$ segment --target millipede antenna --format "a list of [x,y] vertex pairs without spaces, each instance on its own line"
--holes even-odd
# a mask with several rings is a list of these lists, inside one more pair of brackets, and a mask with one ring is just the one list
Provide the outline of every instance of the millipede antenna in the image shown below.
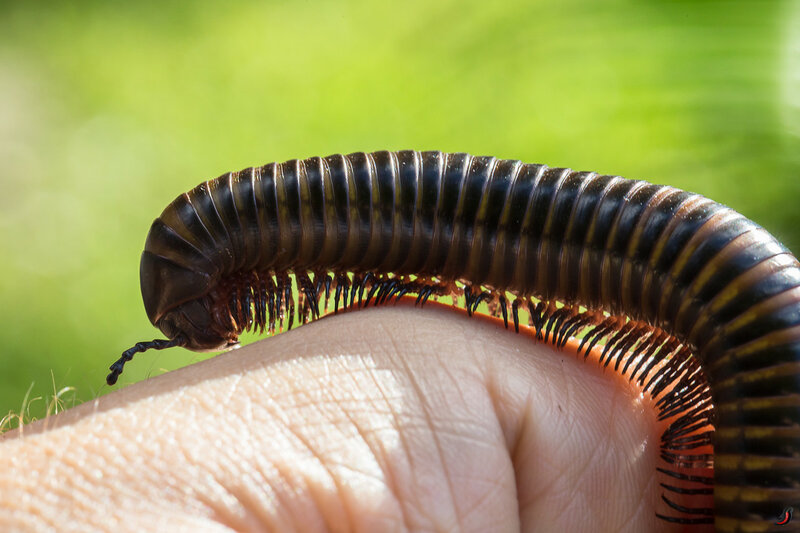
[[184,345],[186,340],[183,336],[179,335],[172,340],[164,339],[155,339],[151,341],[137,343],[132,347],[123,352],[120,358],[108,368],[112,371],[107,376],[106,381],[108,385],[114,385],[117,381],[119,376],[123,371],[124,365],[133,358],[134,354],[152,349],[159,350]]

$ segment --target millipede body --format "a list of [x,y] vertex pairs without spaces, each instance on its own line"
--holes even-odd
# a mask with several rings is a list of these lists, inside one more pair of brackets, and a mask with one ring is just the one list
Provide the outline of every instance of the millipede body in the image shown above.
[[[657,402],[660,418],[669,422],[661,441],[664,500],[673,512],[660,518],[687,524],[714,524],[718,531],[786,531],[797,524],[775,525],[782,510],[800,504],[800,265],[794,256],[764,229],[733,210],[697,194],[619,177],[459,153],[383,151],[294,160],[221,175],[176,198],[152,224],[140,264],[141,287],[147,316],[168,338],[136,344],[111,366],[107,382],[114,385],[126,362],[142,350],[182,346],[192,350],[219,350],[236,345],[243,330],[273,331],[315,319],[327,311],[381,304],[412,295],[421,306],[430,298],[453,297],[472,314],[483,303],[510,328],[530,325],[539,339],[562,347],[570,337],[579,337],[582,352],[602,346],[600,361],[638,382]],[[671,494],[713,494],[713,507],[689,508],[676,504]]]

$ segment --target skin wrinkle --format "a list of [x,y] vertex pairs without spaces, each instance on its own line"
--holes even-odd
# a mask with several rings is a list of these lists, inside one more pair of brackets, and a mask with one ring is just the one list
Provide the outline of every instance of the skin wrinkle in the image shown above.
[[[370,476],[382,481],[388,476],[391,478],[389,465],[393,462],[381,458],[387,455],[387,450],[382,447],[380,438],[373,443],[374,439],[370,438],[370,434],[374,435],[385,429],[393,429],[392,434],[402,433],[398,427],[374,428],[369,431],[364,429],[350,413],[350,409],[341,409],[342,413],[347,417],[350,422],[357,431],[360,437],[369,450],[376,463],[380,468],[382,477],[377,477],[368,472],[355,469],[344,463],[337,463],[337,467],[345,471],[356,472],[363,476]],[[399,502],[399,498],[396,490],[392,490],[393,481],[389,481],[388,488],[389,493],[393,494],[395,498],[392,506],[400,511],[403,523],[407,525],[407,521],[405,517],[405,512]],[[373,378],[373,382],[378,383],[374,378],[374,369],[365,369],[364,374]],[[371,405],[375,405],[375,399],[368,399]],[[397,522],[397,516],[392,516],[393,521]],[[380,448],[380,454],[376,450],[376,446]],[[350,377],[355,378],[350,370]],[[350,499],[349,497],[345,503],[347,505]]]
[[[57,483],[51,483],[51,489],[58,495],[68,495],[76,500],[76,506],[86,510],[86,503],[91,501],[89,488],[93,482],[89,479],[90,471],[81,467],[81,462],[85,462],[86,458],[82,446],[67,446],[62,452],[59,457],[54,458],[54,463],[58,465],[58,468],[66,468],[67,472],[63,473],[59,476],[53,476],[49,479],[58,479],[62,477],[69,477],[76,481],[69,487],[63,487]],[[81,493],[76,499],[75,492]],[[73,508],[70,512],[74,512]]]
[[[613,398],[617,400],[614,410],[610,414],[618,420],[622,422],[629,434],[633,429],[625,423],[627,419],[625,415],[627,411],[625,407],[630,394],[629,390],[623,389],[613,389],[614,394]],[[653,487],[659,483],[656,477],[652,476],[646,478],[642,490],[636,493],[641,504],[637,506],[632,506],[632,515],[642,513],[642,509],[646,506],[646,498],[655,492],[662,492],[654,490],[661,487]],[[655,412],[655,408],[646,395],[637,408],[642,414],[642,418],[647,420],[656,428],[656,433],[660,435],[663,428],[659,425]],[[640,464],[645,463],[646,457],[643,454],[635,459]],[[650,434],[651,440],[658,441],[658,437]],[[626,471],[626,475],[631,478],[630,471]],[[648,517],[652,520],[652,516]]]
[[[319,461],[330,474],[339,495],[339,502],[348,518],[350,524],[356,523],[353,517],[351,506],[349,503],[352,499],[350,495],[349,491],[344,490],[342,486],[337,482],[338,476],[333,475],[332,465],[330,463],[331,459],[323,457],[318,457]],[[311,401],[306,405],[313,408],[321,408],[334,407],[337,413],[342,414],[341,401],[329,401],[323,397],[315,401]],[[343,372],[337,372],[337,376],[344,376],[352,378],[353,374],[353,368],[348,368]],[[362,436],[362,440],[373,455],[377,463],[377,458],[366,439]],[[295,392],[300,395],[306,398],[309,390],[308,388]],[[363,476],[369,475],[367,472],[351,468],[350,471],[357,472]],[[329,369],[328,359],[323,359],[326,370]],[[311,452],[312,448],[310,443],[303,441]],[[323,388],[319,387],[311,392],[321,392]],[[336,465],[340,467],[345,467],[346,465],[337,462]],[[360,433],[360,428],[354,427],[355,431]],[[293,432],[298,435],[299,431],[292,428]],[[365,370],[362,365],[359,371]]]
[[[504,485],[500,482],[496,483],[489,483],[493,490],[489,491],[483,490],[478,498],[472,502],[472,509],[469,509],[464,516],[465,519],[469,518],[470,514],[476,512],[480,511],[483,504],[494,496],[496,492],[501,491]],[[503,520],[503,517],[498,517],[498,521]]]
[[[236,395],[240,383],[244,377],[241,373],[240,375],[233,376],[233,380],[224,398],[220,400],[220,404],[228,404]],[[235,411],[228,413],[236,415],[239,414]]]
[[[513,468],[517,507],[519,512],[519,527],[524,528],[526,524],[525,516],[528,514],[524,512],[530,508],[530,503],[519,500],[521,491],[519,459],[520,451],[520,444],[528,429],[529,420],[531,419],[531,402],[525,401],[520,423],[517,432],[517,437],[514,441],[510,455]],[[529,390],[528,394],[529,398],[532,393]]]
[[239,509],[245,509],[240,500],[217,479],[212,476],[208,476],[208,478],[214,484],[210,486],[206,485],[208,493],[202,492],[197,495],[198,499],[208,507],[211,512],[209,518],[235,531],[253,531],[253,529],[246,526],[248,515],[251,513],[237,513],[237,509],[231,506],[231,498],[237,501]]
[[[403,348],[398,343],[393,331],[382,328],[383,335],[379,336],[390,341],[390,350],[398,360],[403,361]],[[417,469],[414,464],[413,459],[413,454],[408,452],[409,448],[403,431],[400,431],[401,439],[404,450],[409,458],[414,485],[418,486],[418,479],[416,475]],[[413,383],[413,378],[410,368],[404,364],[402,375],[408,383]],[[423,398],[420,396],[418,388],[414,390],[418,393],[413,396],[418,404],[423,404]],[[429,516],[429,513],[422,511],[420,514],[425,517],[433,523],[436,521],[434,516]],[[403,510],[403,516],[404,524],[406,524],[407,510],[402,506]],[[432,430],[430,423],[419,426],[414,426]],[[403,427],[400,422],[397,416],[395,415],[398,424],[398,428]],[[381,393],[385,395],[385,393],[380,386]],[[390,407],[391,411],[395,413],[394,409]],[[406,423],[405,427],[410,427]],[[426,507],[421,506],[421,510]],[[402,330],[402,328],[397,329]]]
[[[636,519],[637,516],[643,516],[644,511],[642,510],[647,508],[649,495],[653,494],[662,490],[658,484],[659,482],[655,476],[651,476],[646,479],[641,491],[638,496],[639,505],[631,506],[630,517],[625,523],[632,522]],[[648,516],[649,520],[653,520],[653,516]]]
[[[134,490],[129,490],[124,486],[120,486],[115,483],[115,479],[111,478],[112,486],[101,485],[101,489],[105,492],[113,491],[109,495],[113,494],[116,500],[122,501],[126,501],[125,499],[120,499],[119,496],[127,492],[129,497],[127,501],[132,502],[137,502],[140,495]],[[83,450],[84,446],[82,442],[77,442],[73,439],[71,443],[64,447],[64,450],[73,450],[71,449]],[[47,477],[54,480],[61,479],[71,479],[61,474],[56,474]],[[81,437],[81,440],[92,440],[94,435],[90,433]],[[65,464],[60,462],[53,462],[53,468],[61,468]],[[155,507],[160,508],[164,511],[168,511],[168,508],[164,507],[162,502]],[[93,513],[88,515],[94,521],[99,518]],[[139,471],[143,474],[147,474],[149,470],[143,469]],[[70,494],[68,500],[74,499],[74,495]],[[56,529],[60,528],[59,524],[56,524]],[[94,527],[100,527],[99,523]],[[92,501],[96,501],[95,497]],[[89,457],[94,458],[90,455]]]
[[[455,437],[455,441],[459,447],[466,445],[466,449],[478,450],[486,447],[488,457],[493,456],[490,452],[496,449],[503,441],[500,430],[492,435],[486,431],[486,418],[483,412],[491,412],[491,408],[487,410],[482,409],[476,414],[469,413],[466,417],[451,416],[439,431],[444,437]],[[470,476],[470,472],[460,473],[459,484],[473,487],[491,485],[490,491],[480,488],[477,500],[470,500],[468,508],[460,513],[459,517],[462,523],[469,523],[468,519],[473,513],[485,511],[479,507],[481,503],[492,495],[502,484],[496,479],[485,479],[483,475],[476,478]],[[476,388],[480,390],[480,395],[473,395],[471,399],[464,396],[464,388],[459,385],[465,382],[464,378],[456,375],[457,369],[454,364],[453,368],[447,367],[442,369],[446,379],[449,378],[455,386],[452,389],[461,401],[455,404],[462,405],[476,404],[481,408],[490,406],[490,401],[482,402],[477,400],[483,400],[485,395],[485,386],[481,382]],[[495,438],[495,443],[488,442],[487,438]],[[511,475],[512,469],[509,465],[507,473]],[[483,422],[476,425],[475,420],[479,420]],[[498,470],[499,475],[506,473]],[[508,454],[504,454],[504,458],[508,458]]]
[[[463,375],[456,375],[462,368],[456,365],[442,365],[441,370],[453,385],[452,389],[459,398],[458,405],[470,406],[476,403],[480,411],[461,418],[451,416],[448,424],[444,429],[443,434],[457,437],[459,444],[468,443],[488,447],[487,452],[491,452],[500,443],[505,443],[504,434],[496,416],[489,418],[488,422],[494,422],[493,432],[486,432],[487,414],[496,414],[490,398],[485,397],[489,392],[487,381],[490,358],[482,357],[483,353],[474,346],[471,329],[464,324],[461,337],[467,348],[464,358],[471,363],[471,371]],[[493,493],[483,490],[477,501],[470,501],[470,507],[461,518],[461,522],[467,522],[471,514],[481,511],[481,502],[489,498]],[[508,454],[504,454],[507,474],[513,476],[513,470]],[[493,485],[493,492],[502,487],[502,482],[494,479],[489,482]],[[467,385],[480,390],[480,395],[467,394]],[[474,369],[478,370],[478,379],[474,379]],[[513,529],[518,529],[519,524],[515,523]],[[498,470],[498,475],[503,475],[502,471]],[[490,437],[494,442],[487,442]],[[445,397],[445,401],[453,401]],[[503,515],[502,520],[507,519]]]
[[[429,405],[417,380],[412,369],[408,366],[408,362],[403,358],[398,359],[404,369],[415,396],[418,400],[433,441],[436,448],[438,460],[441,467],[444,472],[451,504],[450,508],[452,512],[456,514],[455,518],[458,526],[458,530],[463,530],[463,525],[458,515],[454,491],[450,474],[445,461],[441,445],[436,435]],[[389,336],[392,341],[392,345],[396,351],[398,349],[393,336]]]
[[[44,481],[51,492],[50,497],[55,501],[66,498],[78,500],[77,507],[85,508],[83,504],[88,501],[94,501],[86,489],[93,485],[86,477],[85,468],[81,465],[86,459],[84,444],[93,440],[95,435],[91,434],[81,435],[71,435],[64,448],[53,446],[48,447],[48,451],[52,454],[47,460],[47,473],[44,477]],[[74,486],[54,482],[60,479],[73,479],[77,480]],[[75,516],[76,509],[74,505],[70,510],[70,515]],[[51,525],[57,529],[60,525],[55,521]],[[76,498],[75,491],[84,494]],[[88,482],[81,484],[80,479]]]
[[[542,385],[542,394],[534,400],[529,400],[529,405],[536,403],[544,413],[544,418],[548,418],[549,414],[554,404],[552,384],[548,381],[543,382],[545,383],[537,382],[537,384]],[[535,447],[530,449],[531,453],[526,455],[537,457],[539,466],[543,463],[550,467],[554,471],[559,471],[563,468],[551,461],[547,454],[536,453]],[[542,441],[541,433],[545,429],[539,425],[533,425],[532,442],[537,443]],[[540,491],[549,491],[550,483],[540,483]],[[533,498],[538,500],[541,499],[541,492],[533,491]],[[569,400],[569,382],[567,380],[565,389],[567,396],[567,400]],[[556,477],[561,477],[560,472]],[[568,421],[571,427],[571,421]]]
[[[598,463],[604,463],[605,457],[598,457],[600,453],[613,454],[613,450],[609,449],[608,443],[612,442],[612,435],[615,429],[613,422],[613,410],[609,410],[609,418],[606,422],[606,426],[611,430],[601,435],[603,441],[598,443],[591,443],[590,453],[584,457],[581,465],[574,476],[580,479],[587,478],[591,479],[589,473]],[[582,484],[579,484],[573,487],[573,493],[570,497],[571,501],[583,502],[591,510],[591,504],[596,500],[591,494],[587,494],[587,490],[590,490],[595,487],[587,487]],[[615,394],[612,394],[611,407],[615,409],[614,402]],[[573,377],[570,377],[568,381],[570,385],[568,389],[573,386]],[[576,441],[586,443],[586,439]]]
[[[153,458],[148,463],[148,468],[142,468],[141,475],[149,478],[155,487],[159,487],[164,491],[166,497],[172,497],[176,501],[180,501],[186,495],[196,494],[195,485],[190,481],[196,477],[202,480],[205,472],[198,466],[202,463],[202,457],[198,457],[197,452],[193,453],[195,447],[189,447],[180,443],[174,448],[185,460],[185,464],[188,472],[180,471],[177,477],[171,476],[164,479],[160,473],[171,471],[165,448],[160,440],[153,440],[153,446],[157,448],[151,454]],[[196,415],[192,420],[191,433],[196,434],[198,429]],[[173,417],[165,424],[169,429],[173,424]],[[153,468],[153,461],[160,463],[161,468]],[[149,425],[157,432],[160,426]],[[196,444],[191,439],[188,443]],[[219,446],[213,447],[220,451]],[[186,483],[180,478],[186,478]],[[199,441],[200,435],[197,436]]]
[[499,430],[503,433],[505,443],[511,457],[515,457],[519,450],[519,441],[524,432],[523,429],[526,422],[526,418],[529,414],[530,407],[527,400],[530,399],[531,391],[526,391],[526,401],[522,402],[524,406],[518,424],[502,424],[506,416],[504,412],[511,407],[505,399],[499,394],[500,387],[497,382],[497,374],[498,370],[493,366],[487,364],[487,369],[486,386],[495,419],[498,423]]
[[[259,501],[252,489],[247,487],[242,483],[230,484],[221,479],[214,479],[220,488],[237,502],[240,513],[236,513],[225,505],[220,505],[211,498],[201,493],[200,497],[204,499],[209,507],[223,514],[230,516],[232,520],[236,520],[243,524],[250,524],[248,531],[281,531],[285,529],[272,524],[280,517],[271,517],[267,512],[269,508]],[[245,481],[252,481],[252,477],[246,471],[237,474],[243,477]]]
[[[254,528],[254,531],[285,531],[288,526],[282,519],[283,518],[280,514],[270,515],[270,508],[266,506],[260,501],[252,487],[252,484],[245,484],[229,485],[226,488],[236,499],[245,511],[255,520],[258,527]],[[252,481],[252,477],[245,472],[242,475],[245,481]]]
[[629,529],[635,528],[635,523],[636,517],[642,513],[642,509],[646,508],[647,499],[646,495],[650,494],[656,481],[656,477],[649,477],[646,481],[644,489],[638,496],[640,504],[636,506],[632,506],[628,517],[622,523],[623,526]]
[[[202,485],[207,488],[207,483],[212,483],[222,491],[223,501],[215,502],[213,498],[207,496],[202,492],[196,493],[198,497],[212,513],[211,517],[222,514],[231,517],[226,522],[233,520],[246,523],[248,519],[253,513],[247,513],[247,507],[242,506],[241,510],[245,513],[237,513],[237,509],[231,509],[223,502],[225,495],[236,497],[225,485],[220,479],[225,475],[220,471],[216,475],[212,472],[202,477],[207,482]],[[213,408],[211,418],[217,418],[217,414],[222,417],[223,411],[225,416],[222,420],[229,422],[231,417],[240,419],[244,424],[248,421],[241,419],[239,409],[228,409],[227,406],[235,396],[234,393],[242,379],[242,375],[231,375],[232,383],[224,390],[219,390],[214,397],[202,398],[203,402]],[[236,451],[250,457],[255,455],[252,451],[252,447],[246,438],[243,442],[239,442]],[[235,457],[230,457],[231,446],[215,446],[219,453],[229,458],[223,463],[228,464],[236,464]],[[178,445],[176,450],[183,455],[187,464],[192,465],[197,463],[186,447]],[[175,397],[183,398],[185,396],[181,390]],[[215,401],[216,395],[223,396],[223,400]],[[250,401],[244,401],[245,405],[251,405]]]
[[[522,488],[529,483],[522,482],[523,458],[523,444],[527,441],[531,431],[530,422],[532,418],[534,388],[526,388],[524,400],[518,401],[523,408],[518,417],[511,416],[513,423],[504,422],[509,416],[506,411],[515,412],[514,405],[510,401],[508,406],[502,405],[502,397],[498,391],[503,390],[503,384],[497,383],[501,379],[507,382],[507,377],[494,358],[490,358],[487,363],[487,388],[489,392],[496,419],[500,425],[506,438],[506,447],[509,451],[509,456],[512,466],[512,471],[514,478],[515,496],[518,512],[518,527],[527,531],[530,520],[526,518],[532,508],[532,502],[535,498],[535,491],[522,491]],[[521,499],[519,494],[527,494],[529,498]]]
[[[565,380],[568,386],[565,390],[566,390],[569,396],[571,393],[572,377],[565,373],[565,369],[563,365],[560,368],[561,374],[570,378],[570,379]],[[548,396],[552,398],[552,391],[548,383],[544,383],[546,384],[541,388],[543,391],[543,395]],[[569,399],[566,398],[565,405],[569,406]],[[544,404],[546,408],[546,402],[545,402],[540,402],[540,405]],[[530,399],[527,404],[530,408]]]
[[[231,476],[221,472],[212,472],[205,477],[221,495],[219,502],[214,497],[208,496],[203,492],[198,493],[197,497],[214,512],[211,517],[229,525],[233,529],[233,523],[240,523],[239,529],[252,522],[254,517],[256,522],[261,524],[261,528],[251,528],[247,530],[263,530],[265,523],[256,510],[263,506],[251,505],[246,505],[235,491],[225,483],[225,479]],[[255,455],[247,439],[239,442],[240,446],[246,447],[245,456],[250,457]],[[237,463],[236,458],[230,456],[228,447],[221,447],[222,452],[229,459],[224,462],[232,465]],[[231,508],[231,497],[239,505],[235,508]],[[237,410],[230,410],[234,417]],[[236,472],[237,477],[244,473]]]
[[[110,499],[112,490],[117,499],[124,502],[133,501],[139,497],[136,486],[130,486],[117,481],[122,476],[124,476],[124,470],[129,459],[135,460],[135,456],[128,457],[127,452],[127,448],[122,446],[115,448],[115,453],[109,456],[100,454],[96,454],[100,463],[99,467],[104,471],[104,476],[111,480],[111,484],[104,484],[101,479],[98,487],[105,499]],[[86,438],[94,439],[103,433],[94,432],[86,434]],[[72,441],[71,446],[80,446],[80,444]],[[123,464],[122,468],[118,467],[119,462]],[[100,431],[106,429],[101,426]],[[65,448],[71,447],[68,443]],[[111,519],[116,521],[116,516]],[[93,498],[97,501],[97,495]]]
[[[392,462],[381,458],[387,455],[387,450],[382,447],[380,439],[373,445],[371,440],[357,421],[349,412],[347,409],[342,409],[343,414],[346,416],[368,448],[372,454],[376,462],[380,467],[384,477],[388,478],[388,489],[395,497],[395,506],[399,509],[402,523],[406,530],[410,530],[407,514],[398,495],[398,488],[396,483],[390,466]],[[375,376],[374,372],[364,372],[368,377],[372,379],[373,384],[380,393],[389,411],[392,415],[396,425],[392,428],[400,440],[403,440],[398,420],[391,408],[391,404],[379,384],[379,380]],[[381,453],[377,454],[374,446],[380,447]],[[374,404],[376,400],[372,399],[369,403]]]
[[[278,504],[276,507],[262,506],[258,506],[262,514],[271,511],[278,516],[272,517],[272,521],[291,523],[293,519],[292,514],[294,508],[290,505],[291,495],[284,496],[283,491],[279,490],[281,483],[290,487],[291,483],[287,483],[287,478],[278,465],[274,461],[268,465],[272,470],[267,473],[266,468],[261,462],[257,462],[255,466],[261,475],[261,482],[255,484],[260,487],[265,485],[271,488],[271,493]],[[255,479],[245,468],[244,477],[245,481]],[[286,528],[279,528],[278,531]]]
[[[536,486],[531,484],[534,482],[527,480],[523,484],[519,481],[526,471],[525,466],[531,454],[536,452],[536,448],[524,446],[527,448],[527,453],[515,453],[513,461],[515,465],[515,479],[517,480],[518,494],[517,493],[518,506],[523,514],[520,521],[522,526],[531,521],[525,517],[535,511],[535,503],[540,497],[540,493]],[[528,401],[525,405],[527,405],[525,423],[521,428],[519,444],[523,444],[532,440],[533,429],[529,429],[532,425],[529,421],[534,419],[530,416],[533,403]],[[526,490],[518,490],[521,486],[525,486]],[[523,496],[521,499],[520,494],[527,495],[527,499]]]
[[[381,461],[379,458],[381,456],[375,452],[370,442],[371,440],[368,436],[368,432],[362,428],[360,426],[350,414],[348,414],[343,410],[344,416],[348,418],[359,437],[364,444],[369,450],[376,463],[380,465]],[[365,478],[370,478],[374,480],[383,481],[382,476],[376,475],[368,470],[360,469],[346,463],[336,461],[335,459],[326,459],[338,468],[340,468],[348,472],[356,473]]]
[[[572,390],[573,380],[575,386],[578,386],[578,382],[577,377],[571,376],[571,374],[565,371],[565,367],[561,364],[559,367],[559,372],[566,377],[565,389],[570,395]],[[536,389],[546,398],[551,397],[551,390],[549,384],[546,383],[539,387],[539,383],[532,383],[531,390]],[[569,406],[569,401],[565,399],[565,400],[561,402],[565,406],[564,412],[570,412],[570,410],[580,409],[584,406],[577,405],[573,406]],[[521,463],[518,453],[514,453],[514,462],[518,470]],[[538,401],[537,404],[540,408],[547,410],[547,401]],[[534,400],[529,399],[525,401],[525,403],[529,409],[532,407]],[[593,378],[591,376],[588,378],[600,382],[600,375]],[[574,426],[573,422],[568,419],[570,426]],[[524,509],[524,501],[521,501],[522,505],[521,508]],[[617,398],[621,400],[624,396],[617,396]],[[615,390],[615,394],[620,394],[620,392]],[[582,440],[572,440],[579,443]],[[555,401],[557,405],[560,401]],[[587,437],[584,437],[583,441],[585,441]],[[530,450],[534,453],[535,453],[535,450]],[[513,450],[514,448],[508,447]]]
[[[613,446],[614,436],[619,436],[624,433],[630,433],[631,427],[626,423],[627,417],[630,413],[624,406],[629,403],[631,393],[629,390],[620,388],[613,388],[610,398],[609,419],[609,426],[612,430],[605,435],[609,445],[605,446],[606,452],[609,457],[609,464],[614,462],[613,455],[616,448]],[[636,506],[631,506],[631,510],[630,515],[640,514],[642,507],[646,500],[647,495],[652,494],[653,483],[656,483],[656,478],[651,476],[645,479],[645,485],[641,491],[635,491],[634,493],[642,503],[642,505]],[[651,421],[655,426],[655,409],[650,409]],[[626,483],[630,483],[635,480],[626,479],[629,477],[629,471],[625,471]],[[625,507],[616,505],[618,512],[625,512]],[[630,439],[615,439],[627,442]],[[637,457],[637,461],[641,463],[642,459]],[[653,520],[652,515],[648,519]],[[646,409],[641,412],[647,413]]]
[[[388,408],[388,412],[394,422],[403,457],[411,467],[407,469],[411,476],[413,486],[418,486],[419,482],[416,474],[417,470],[411,450],[406,438],[405,432],[402,431],[402,426],[399,415],[393,406],[394,402],[390,401],[385,389],[381,382],[374,373],[370,373],[370,377],[372,378],[376,389],[380,394],[383,401]],[[389,461],[384,469],[385,474],[388,479],[389,490],[398,498],[398,504],[403,525],[406,531],[410,530],[410,519],[408,510],[403,502],[403,499],[399,498],[400,488],[396,480],[396,476],[391,466],[393,462]],[[392,347],[395,351],[394,356],[399,358],[400,354],[396,351],[396,347],[393,342]],[[417,500],[416,504],[421,508]]]
[[50,515],[35,512],[35,507],[32,508],[31,498],[25,503],[29,504],[22,510],[24,511],[20,516],[20,513],[16,513],[14,517],[15,522],[18,526],[18,530],[23,530],[27,528],[41,527],[42,521],[48,530],[55,530],[57,525],[56,518]]
[[[260,455],[256,454],[253,459],[256,463],[249,468],[243,468],[232,477],[232,481],[219,481],[242,505],[245,510],[256,517],[258,521],[268,531],[278,531],[285,530],[285,527],[279,527],[280,524],[287,522],[285,515],[289,506],[282,501],[281,492],[276,489],[274,480],[280,477],[275,475],[267,475],[266,467]],[[257,480],[253,472],[261,474],[261,479]],[[282,505],[269,505],[277,501]]]
[[[189,454],[185,470],[178,471],[177,475],[173,474],[168,461],[163,459],[154,465],[153,460],[149,461],[138,470],[138,475],[150,481],[150,485],[157,488],[160,494],[161,506],[168,502],[174,504],[188,499],[191,514],[206,514],[207,509],[196,498],[198,492],[198,487],[205,487],[204,480],[208,477],[199,466],[197,458]],[[150,455],[155,458],[163,457],[157,448]]]
[[[567,371],[562,358],[558,368],[565,386],[564,387],[563,402],[559,397],[559,391],[554,390],[552,384],[547,382],[545,391],[547,394],[548,406],[550,406],[560,413],[569,412],[576,407],[568,407],[577,403],[573,390],[574,386],[574,376],[570,375]],[[578,428],[574,421],[570,417],[558,416],[565,423],[566,431],[564,441],[571,442],[577,437],[573,436],[578,432]],[[551,464],[556,470],[559,465]],[[562,403],[567,407],[561,408]]]
[[[464,388],[461,386],[464,379],[473,377],[472,375],[466,376],[456,376],[454,373],[457,367],[453,366],[445,365],[443,370],[454,386],[455,391],[459,397],[459,403],[462,405],[468,405],[469,399],[464,397]],[[466,357],[470,362],[481,360],[481,354],[477,352],[476,347],[471,343],[471,339],[466,339],[466,345],[465,349]]]
[[[617,427],[614,420],[614,414],[617,407],[617,400],[618,394],[613,392],[610,399],[610,404],[608,412],[607,426],[610,430],[601,435],[602,441],[595,446],[592,446],[591,454],[584,465],[586,471],[599,464],[605,465],[613,459],[614,451],[613,447],[614,437],[617,431]],[[581,484],[576,486],[575,488],[579,498],[586,501],[588,506],[596,502],[596,498],[593,498],[591,493],[587,493],[589,488]],[[609,504],[615,506],[614,501]]]
[[[326,473],[337,493],[341,498],[342,490],[331,471],[324,462],[322,458],[317,455],[314,450],[307,441],[293,425],[289,422],[285,427],[288,432],[290,437],[294,437],[294,440],[300,443],[308,453],[308,457],[313,459],[322,469]],[[324,505],[325,496],[321,498],[319,493],[318,482],[305,476],[300,477],[304,477],[305,485],[310,496],[319,510],[329,509],[331,505]],[[325,525],[327,530],[332,530],[332,526],[326,513],[321,513],[321,520]],[[348,520],[352,521],[352,518],[345,509]],[[285,473],[283,478],[288,479]]]
[[[298,517],[294,514],[301,509],[304,513],[304,518],[308,521],[309,517],[306,513],[310,511],[304,506],[299,510],[293,503],[300,497],[308,496],[314,505],[310,507],[314,515],[313,526],[309,526],[309,531],[317,531],[322,529],[323,524],[327,523],[323,513],[324,507],[320,505],[316,493],[312,488],[308,478],[290,470],[297,467],[297,463],[284,464],[281,462],[276,461],[273,466],[280,480],[287,489],[287,496],[290,503],[287,507],[288,511],[294,522],[298,521]],[[272,476],[266,479],[273,479]],[[280,494],[281,490],[276,492]]]

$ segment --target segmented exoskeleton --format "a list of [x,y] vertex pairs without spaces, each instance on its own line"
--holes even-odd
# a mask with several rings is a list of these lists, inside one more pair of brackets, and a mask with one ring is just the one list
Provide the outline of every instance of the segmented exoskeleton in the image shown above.
[[141,285],[147,316],[169,339],[136,344],[113,365],[107,383],[113,384],[135,352],[179,345],[196,350],[218,350],[234,345],[245,329],[269,330],[318,317],[330,308],[366,306],[414,294],[422,305],[429,297],[460,296],[470,314],[483,302],[518,331],[521,315],[542,339],[562,347],[569,337],[582,336],[581,351],[604,345],[601,361],[640,383],[657,401],[662,419],[671,421],[662,438],[663,474],[674,481],[662,484],[669,493],[713,493],[713,508],[685,508],[663,497],[678,512],[664,519],[686,523],[714,523],[718,531],[768,531],[783,508],[800,505],[800,265],[794,256],[764,229],[729,208],[687,191],[618,177],[458,153],[385,151],[289,161],[222,175],[176,198],[152,225],[141,261]]

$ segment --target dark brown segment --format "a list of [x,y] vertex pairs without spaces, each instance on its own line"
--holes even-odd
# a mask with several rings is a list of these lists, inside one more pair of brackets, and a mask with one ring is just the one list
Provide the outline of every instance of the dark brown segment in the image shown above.
[[420,155],[421,163],[419,167],[418,191],[416,200],[414,232],[406,261],[397,269],[404,273],[420,272],[428,261],[428,257],[432,252],[432,245],[437,219],[437,215],[444,163],[444,155],[438,152],[422,152]]
[[439,184],[440,189],[431,243],[426,262],[420,271],[434,275],[441,274],[451,250],[453,239],[458,207],[464,190],[463,186],[472,156],[460,154],[445,154],[443,171]]
[[[545,296],[551,296],[559,293],[559,289],[566,285],[561,282],[561,277],[567,274],[567,268],[564,263],[569,260],[564,258],[570,255],[569,246],[562,246],[576,205],[576,199],[583,191],[585,185],[592,181],[593,173],[577,172],[567,172],[552,198],[544,225],[539,251],[539,262],[541,266],[538,272],[537,286],[552,287],[552,294]],[[568,291],[560,299],[567,301],[575,301],[574,289]]]
[[232,175],[229,181],[234,204],[242,234],[243,245],[242,252],[243,256],[241,270],[251,270],[257,267],[260,263],[261,250],[260,245],[261,238],[260,233],[261,232],[255,197],[255,169],[249,168]]
[[256,170],[254,195],[260,232],[260,263],[263,269],[272,267],[278,255],[280,243],[280,224],[279,220],[276,181],[277,165],[271,163]]
[[503,256],[507,254],[508,238],[507,222],[503,220],[504,215],[508,218],[507,209],[510,204],[508,199],[522,164],[518,161],[501,160],[496,162],[478,213],[469,262],[473,267],[477,283],[501,284],[509,278],[503,271]]
[[391,245],[382,265],[377,266],[379,271],[394,272],[406,261],[415,235],[414,231],[416,220],[417,198],[420,185],[420,155],[415,151],[388,152],[392,159],[393,179],[395,191],[393,211],[394,213],[391,232],[387,237],[387,242]]
[[491,157],[474,157],[469,160],[469,164],[464,181],[460,188],[459,200],[453,224],[453,231],[446,262],[442,270],[442,275],[451,279],[462,277],[473,280],[478,284],[482,281],[477,272],[476,265],[469,262],[470,252],[476,248],[483,250],[484,242],[476,243],[474,239],[479,208],[485,195],[485,191],[495,167],[496,159]]
[[296,265],[297,269],[307,269],[319,263],[318,259],[322,251],[326,237],[326,220],[324,202],[324,169],[320,158],[312,158],[300,162],[300,212],[303,246],[299,252]]

